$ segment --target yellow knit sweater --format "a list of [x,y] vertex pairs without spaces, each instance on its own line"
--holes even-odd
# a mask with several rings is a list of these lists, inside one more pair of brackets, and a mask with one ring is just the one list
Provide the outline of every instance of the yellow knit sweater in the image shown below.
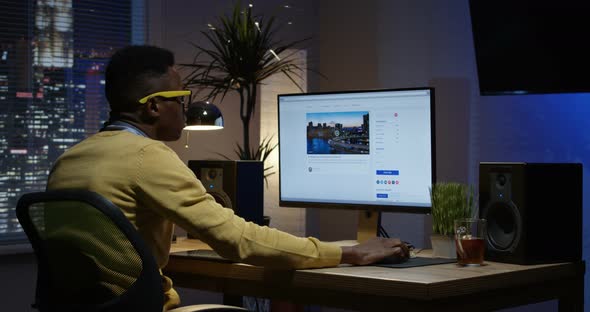
[[[258,226],[235,215],[232,210],[220,206],[206,190],[194,174],[171,149],[161,142],[123,131],[109,131],[96,134],[71,148],[58,159],[49,177],[48,189],[82,188],[99,193],[110,200],[121,209],[151,248],[160,268],[167,264],[174,222],[209,245],[223,257],[246,263],[279,269],[292,269],[326,267],[339,264],[341,256],[340,247],[311,238],[301,238],[271,228]],[[171,291],[171,283],[165,283],[165,291]]]

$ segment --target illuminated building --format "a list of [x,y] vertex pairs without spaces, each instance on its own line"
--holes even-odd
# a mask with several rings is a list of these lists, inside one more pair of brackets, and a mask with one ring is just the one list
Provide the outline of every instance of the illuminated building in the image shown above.
[[[108,117],[108,105],[104,96],[104,72],[108,59],[114,50],[131,43],[132,36],[143,38],[132,31],[131,14],[133,0],[22,0],[0,0],[1,7],[10,8],[11,12],[0,20],[0,116],[0,233],[4,238],[19,237],[20,228],[14,214],[14,208],[20,195],[27,192],[41,191],[45,189],[47,177],[55,159],[67,149],[89,135],[97,132],[101,123]],[[105,23],[110,27],[96,27]]]

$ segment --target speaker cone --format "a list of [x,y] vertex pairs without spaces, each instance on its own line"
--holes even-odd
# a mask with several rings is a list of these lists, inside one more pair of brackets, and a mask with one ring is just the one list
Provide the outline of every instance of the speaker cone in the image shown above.
[[517,208],[512,202],[496,202],[491,204],[486,210],[483,217],[487,220],[488,229],[487,234],[487,239],[490,246],[496,250],[503,251],[507,251],[513,249],[517,244],[520,237],[521,225],[521,218]]
[[226,208],[233,208],[232,202],[228,194],[222,191],[221,192],[211,191],[213,192],[208,192],[215,200],[215,201],[221,205]]

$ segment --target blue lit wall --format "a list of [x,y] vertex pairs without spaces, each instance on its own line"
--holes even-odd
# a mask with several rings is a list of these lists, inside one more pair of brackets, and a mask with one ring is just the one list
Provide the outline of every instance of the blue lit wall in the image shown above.
[[483,96],[479,98],[476,109],[480,123],[475,130],[479,138],[475,152],[479,152],[479,156],[483,160],[487,158],[499,161],[510,160],[517,160],[543,162],[583,162],[590,158],[590,93],[572,94],[525,95],[519,96]]

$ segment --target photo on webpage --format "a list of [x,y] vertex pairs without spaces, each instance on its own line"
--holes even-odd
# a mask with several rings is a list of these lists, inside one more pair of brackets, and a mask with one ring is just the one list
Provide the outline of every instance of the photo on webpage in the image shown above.
[[369,134],[369,111],[355,111],[351,112],[326,112],[306,113],[307,129],[307,155],[336,154],[360,154],[362,155],[370,153]]

